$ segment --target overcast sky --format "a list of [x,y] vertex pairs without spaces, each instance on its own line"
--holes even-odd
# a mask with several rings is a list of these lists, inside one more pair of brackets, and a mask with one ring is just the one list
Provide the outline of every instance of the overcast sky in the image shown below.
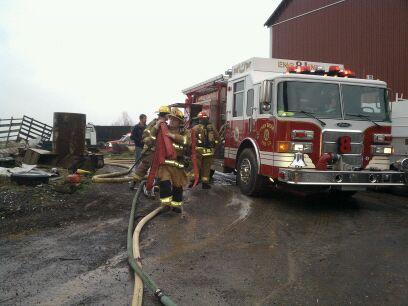
[[233,65],[253,56],[268,57],[269,49],[269,32],[263,25],[279,3],[279,0],[259,0],[252,2],[228,0],[221,1],[217,0],[196,1],[190,0],[156,1],[117,0],[113,1],[91,0],[0,0],[0,118],[27,115],[52,125],[53,112],[78,112],[87,114],[87,121],[97,124],[111,124],[118,119],[122,111],[127,111],[135,121],[140,113],[145,113],[151,118],[159,105],[185,101],[181,90],[203,80],[222,73]]

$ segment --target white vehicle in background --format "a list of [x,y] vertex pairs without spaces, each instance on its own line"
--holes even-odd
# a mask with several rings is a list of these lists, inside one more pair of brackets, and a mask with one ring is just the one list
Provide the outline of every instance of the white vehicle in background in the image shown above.
[[408,158],[408,100],[398,100],[392,104],[392,143],[394,150],[393,160],[390,162],[395,162],[404,158]]
[[85,138],[86,146],[89,148],[87,149],[97,148],[97,138],[95,126],[91,123],[87,123],[85,131]]

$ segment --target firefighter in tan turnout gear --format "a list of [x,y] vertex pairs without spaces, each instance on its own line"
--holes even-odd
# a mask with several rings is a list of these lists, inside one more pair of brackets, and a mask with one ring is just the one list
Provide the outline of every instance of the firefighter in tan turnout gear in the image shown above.
[[202,189],[207,189],[211,188],[210,184],[210,180],[211,166],[213,161],[215,150],[220,140],[219,134],[212,124],[209,121],[209,117],[206,112],[202,111],[198,114],[199,124],[193,127],[192,130],[196,139],[196,145],[197,161],[199,168],[202,185]]
[[181,212],[183,201],[183,188],[188,182],[188,178],[185,169],[187,161],[186,152],[188,152],[190,145],[190,133],[184,129],[184,114],[177,108],[172,108],[169,116],[168,135],[173,141],[173,146],[176,152],[177,158],[173,160],[166,159],[163,164],[161,164],[158,170],[157,176],[160,180],[159,184],[160,190],[160,199],[161,205],[171,206],[175,212]]
[[134,184],[139,182],[144,179],[150,167],[155,149],[156,137],[158,127],[158,123],[162,122],[166,122],[170,113],[170,106],[161,106],[158,111],[158,117],[152,120],[146,127],[143,133],[142,139],[144,146],[142,152],[142,156],[140,161],[135,171],[133,178]]

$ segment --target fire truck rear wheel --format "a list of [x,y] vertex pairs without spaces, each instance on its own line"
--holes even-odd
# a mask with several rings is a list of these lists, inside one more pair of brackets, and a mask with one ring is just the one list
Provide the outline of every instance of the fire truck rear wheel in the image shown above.
[[258,166],[256,157],[254,151],[248,148],[243,150],[239,157],[238,161],[237,170],[237,183],[240,189],[243,194],[248,195],[255,196],[260,194],[264,186],[265,178],[258,174]]

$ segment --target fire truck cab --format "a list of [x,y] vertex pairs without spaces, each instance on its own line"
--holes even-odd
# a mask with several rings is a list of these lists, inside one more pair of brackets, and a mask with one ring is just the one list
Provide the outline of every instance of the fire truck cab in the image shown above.
[[399,160],[391,164],[390,157],[393,153],[390,115],[387,97],[387,84],[382,81],[355,78],[351,71],[338,64],[308,62],[267,58],[252,58],[233,67],[226,83],[224,169],[237,171],[237,183],[244,194],[253,195],[259,192],[267,183],[276,186],[291,186],[302,189],[319,190],[354,191],[376,186],[402,186],[407,183],[408,171],[408,160]]

